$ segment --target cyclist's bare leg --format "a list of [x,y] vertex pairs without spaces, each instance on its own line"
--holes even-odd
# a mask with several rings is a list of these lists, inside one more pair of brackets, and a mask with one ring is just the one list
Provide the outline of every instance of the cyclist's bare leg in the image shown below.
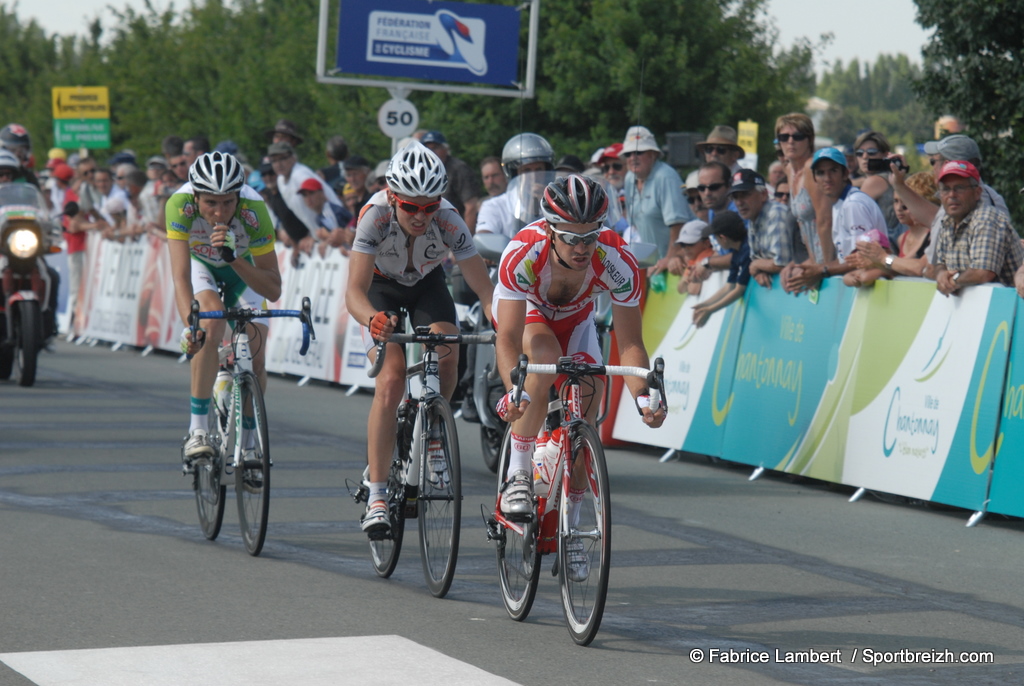
[[267,378],[266,365],[265,361],[268,344],[268,326],[258,323],[251,323],[246,326],[246,332],[250,340],[250,349],[253,355],[253,371],[263,391],[266,391]]
[[[212,391],[218,367],[218,349],[225,332],[225,321],[216,319],[201,320],[200,325],[206,332],[206,340],[202,348],[193,358],[190,365],[191,381],[191,396],[198,399],[209,399],[212,395]],[[224,310],[224,305],[216,291],[205,290],[195,294],[195,298],[199,303],[201,311],[209,311]]]
[[[389,344],[382,370],[376,379],[374,395],[369,414],[368,425],[368,453],[371,482],[387,482],[396,436],[396,411],[405,394],[406,366],[404,352],[398,344]],[[376,348],[369,352],[371,363],[376,359]]]
[[[439,359],[439,375],[441,383],[441,394],[450,401],[458,381],[457,377],[460,346],[454,344],[450,349],[450,353],[443,347],[437,347]],[[432,333],[451,334],[460,334],[458,326],[448,322],[435,322],[430,327]]]
[[[512,431],[518,435],[526,437],[534,437],[539,433],[547,413],[549,390],[557,378],[556,375],[528,374],[524,388],[531,401],[522,417],[512,423]],[[552,330],[546,324],[534,322],[525,325],[523,337],[523,351],[528,357],[531,364],[555,364],[562,354],[561,346]]]

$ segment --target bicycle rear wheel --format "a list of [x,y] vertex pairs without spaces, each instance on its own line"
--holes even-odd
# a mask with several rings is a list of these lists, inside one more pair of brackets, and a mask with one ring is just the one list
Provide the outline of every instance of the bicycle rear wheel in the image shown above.
[[578,517],[572,517],[572,506],[570,494],[562,494],[566,497],[559,521],[558,551],[559,577],[564,615],[572,638],[579,645],[588,645],[595,637],[600,626],[606,601],[611,549],[611,519],[609,495],[609,483],[604,451],[597,431],[588,424],[578,424],[572,434],[571,457],[574,475],[582,468],[586,475],[586,486],[578,511]]
[[423,415],[424,438],[421,442],[421,473],[418,506],[420,548],[425,578],[429,589],[435,597],[444,597],[449,590],[455,574],[461,529],[461,467],[457,432],[450,407],[444,398],[439,397],[419,408]]
[[409,434],[411,430],[406,421],[400,419],[398,423],[396,441],[387,482],[387,495],[390,526],[389,531],[378,538],[371,538],[369,542],[372,560],[375,571],[382,578],[389,578],[396,568],[400,555],[404,536],[406,493],[403,477],[403,453],[409,449]]
[[[541,555],[537,544],[539,525],[538,519],[535,515],[530,522],[514,525],[522,528],[521,532],[509,527],[501,527],[496,550],[499,579],[503,602],[510,617],[517,621],[523,621],[528,615],[535,599],[539,578]],[[499,489],[507,470],[511,449],[511,441],[510,430],[506,430],[501,444],[498,474]]]
[[219,534],[222,524],[226,498],[226,488],[221,482],[224,451],[222,447],[227,438],[222,432],[218,413],[212,402],[208,418],[209,428],[209,440],[216,450],[212,458],[203,457],[193,461],[193,486],[201,529],[208,540],[215,540]]
[[271,463],[267,419],[262,391],[255,376],[249,372],[244,372],[234,380],[238,387],[240,404],[237,410],[239,416],[236,420],[236,439],[241,445],[242,464],[236,469],[235,483],[239,520],[244,545],[249,554],[255,556],[261,552],[265,540],[270,496],[270,473]]

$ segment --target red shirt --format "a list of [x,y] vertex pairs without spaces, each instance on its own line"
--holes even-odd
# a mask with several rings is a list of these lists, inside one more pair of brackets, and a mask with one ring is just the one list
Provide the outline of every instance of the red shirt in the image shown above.
[[[62,217],[62,224],[64,228],[64,234],[66,241],[68,254],[72,254],[84,251],[86,247],[86,233],[83,231],[75,233],[70,233],[68,229],[70,225],[71,218],[66,215]],[[79,200],[79,196],[72,188],[68,188],[65,193],[65,208],[68,203],[73,201],[77,203]]]

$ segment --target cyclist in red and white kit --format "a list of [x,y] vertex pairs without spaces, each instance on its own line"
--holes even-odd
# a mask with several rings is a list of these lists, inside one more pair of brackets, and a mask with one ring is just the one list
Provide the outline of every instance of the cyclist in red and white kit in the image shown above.
[[[507,247],[502,256],[492,310],[497,331],[496,351],[498,368],[508,389],[512,388],[510,372],[524,351],[533,364],[555,364],[560,356],[572,356],[583,362],[603,362],[594,317],[594,302],[599,294],[610,291],[619,353],[622,365],[650,367],[649,357],[643,343],[639,305],[643,277],[636,260],[620,236],[602,225],[608,210],[608,198],[599,182],[574,173],[547,185],[541,205],[544,217],[521,230]],[[511,424],[512,451],[504,483],[500,509],[509,519],[528,519],[533,511],[533,455],[537,437],[547,413],[548,391],[557,379],[552,375],[531,374],[527,379],[519,407],[513,404],[510,390],[498,404],[498,414]],[[625,381],[646,424],[656,429],[666,417],[664,408],[650,408],[649,390],[642,378],[626,377]],[[584,399],[588,421],[595,421],[603,386],[600,380],[591,396]]]

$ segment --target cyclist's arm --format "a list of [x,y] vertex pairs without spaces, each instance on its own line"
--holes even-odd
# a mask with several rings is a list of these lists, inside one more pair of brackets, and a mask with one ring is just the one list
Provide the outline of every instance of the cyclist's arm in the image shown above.
[[459,266],[467,283],[478,297],[483,308],[485,316],[491,319],[491,309],[493,290],[493,286],[482,258],[477,254],[458,262]]
[[527,300],[513,300],[499,299],[497,306],[498,311],[496,319],[499,323],[495,345],[496,363],[506,389],[512,389],[513,385],[510,375],[511,370],[518,364],[519,357],[523,351],[523,339],[527,307]]
[[253,265],[243,258],[235,259],[230,265],[246,284],[259,294],[271,301],[276,301],[281,297],[282,283],[276,253],[272,251],[259,255],[253,255]]
[[[613,304],[612,309],[615,335],[622,365],[650,368],[650,360],[643,341],[641,312],[639,307]],[[649,389],[645,379],[632,376],[625,376],[624,381],[634,400],[639,396],[649,394]],[[653,428],[661,426],[667,414],[659,407],[655,413],[651,408],[646,408],[642,411],[644,422]]]
[[349,258],[349,273],[346,291],[346,304],[348,312],[362,326],[367,327],[377,311],[368,298],[368,291],[372,282],[374,272],[375,258],[374,254],[351,251]]
[[175,303],[183,323],[187,325],[192,303],[194,297],[191,280],[191,259],[189,245],[187,240],[174,239],[167,242],[171,266],[172,277],[174,285]]

